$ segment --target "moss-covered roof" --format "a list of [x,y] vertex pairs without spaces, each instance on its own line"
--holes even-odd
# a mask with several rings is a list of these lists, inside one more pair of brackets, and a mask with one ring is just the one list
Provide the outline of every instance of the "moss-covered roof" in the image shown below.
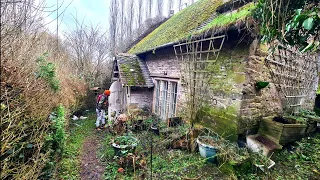
[[254,3],[249,3],[234,11],[229,13],[221,14],[217,16],[210,22],[205,26],[203,28],[196,32],[196,34],[200,34],[208,30],[214,29],[216,28],[227,27],[236,23],[240,21],[244,20],[250,15],[252,11],[255,7]]
[[[200,0],[195,3],[179,12],[173,16],[143,39],[129,50],[129,53],[140,53],[146,51],[155,49],[160,46],[168,43],[175,42],[185,39],[193,35],[201,34],[211,29],[219,28],[229,26],[238,22],[244,19],[251,14],[251,11],[254,7],[253,3],[248,4],[239,9],[235,12],[223,14],[218,15],[211,20],[214,14],[216,14],[216,9],[220,6],[224,4],[223,0]],[[202,25],[210,20],[205,26]]]
[[133,55],[123,55],[123,54],[117,56],[117,63],[119,71],[121,82],[121,83],[129,86],[148,87],[153,87],[154,85],[151,79],[148,71],[146,66],[137,56]]

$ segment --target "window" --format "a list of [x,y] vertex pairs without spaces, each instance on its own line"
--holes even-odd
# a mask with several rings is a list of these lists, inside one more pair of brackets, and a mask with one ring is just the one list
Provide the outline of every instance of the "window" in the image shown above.
[[177,83],[175,82],[171,82],[170,98],[169,105],[169,117],[175,117],[176,113],[176,109],[177,97]]
[[162,85],[163,89],[162,87],[161,98],[160,113],[160,115],[162,119],[166,119],[167,113],[166,115],[167,111],[167,102],[168,86],[168,82],[166,81],[162,81]]
[[159,114],[159,110],[160,100],[160,81],[158,80],[156,80],[156,87],[155,102],[155,113],[158,114]]
[[156,80],[155,85],[154,112],[158,115],[163,119],[165,120],[169,117],[174,117],[176,116],[177,96],[177,82],[173,82],[161,80]]

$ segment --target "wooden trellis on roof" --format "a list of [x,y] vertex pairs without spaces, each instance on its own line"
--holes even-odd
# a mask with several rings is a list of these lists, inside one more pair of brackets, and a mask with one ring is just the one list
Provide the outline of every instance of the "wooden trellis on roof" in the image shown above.
[[284,109],[284,112],[291,113],[298,113],[300,108],[304,105],[305,99],[309,96],[313,89],[317,76],[317,65],[316,56],[309,54],[302,54],[298,49],[291,47],[286,47],[280,44],[279,47],[275,49],[275,51],[266,58],[266,64],[270,71],[272,79],[274,82],[281,96]]

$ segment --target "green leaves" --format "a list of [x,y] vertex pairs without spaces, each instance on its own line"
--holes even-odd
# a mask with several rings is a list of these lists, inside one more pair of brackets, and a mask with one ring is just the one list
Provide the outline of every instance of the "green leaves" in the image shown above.
[[51,89],[55,92],[58,92],[56,91],[60,90],[60,82],[56,75],[56,69],[55,64],[48,62],[46,58],[48,57],[48,53],[44,53],[43,55],[39,57],[36,61],[37,62],[39,66],[38,71],[34,74],[36,74],[37,78],[41,78],[45,80],[49,85]]
[[312,17],[310,17],[306,19],[303,23],[304,24],[302,24],[305,29],[310,30],[311,30],[313,26],[314,20]]
[[269,9],[273,1],[268,1],[260,0],[257,6],[256,12],[254,17],[259,21],[260,25],[260,32],[263,38],[262,40],[265,42],[271,42],[274,40],[279,40],[283,44],[285,44],[298,47],[301,52],[310,52],[319,51],[320,39],[319,41],[320,19],[320,12],[317,4],[312,1],[306,1],[298,0],[293,3],[288,3],[286,7],[279,6]]

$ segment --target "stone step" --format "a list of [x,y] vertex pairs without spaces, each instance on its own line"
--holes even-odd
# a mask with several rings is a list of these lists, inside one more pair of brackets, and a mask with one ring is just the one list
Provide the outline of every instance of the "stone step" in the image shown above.
[[247,136],[246,140],[247,142],[247,147],[253,151],[254,152],[261,152],[262,150],[262,154],[268,157],[269,156],[276,150],[281,149],[282,149],[282,146],[276,143],[270,139],[266,137],[259,134],[255,134],[257,135],[251,135]]

